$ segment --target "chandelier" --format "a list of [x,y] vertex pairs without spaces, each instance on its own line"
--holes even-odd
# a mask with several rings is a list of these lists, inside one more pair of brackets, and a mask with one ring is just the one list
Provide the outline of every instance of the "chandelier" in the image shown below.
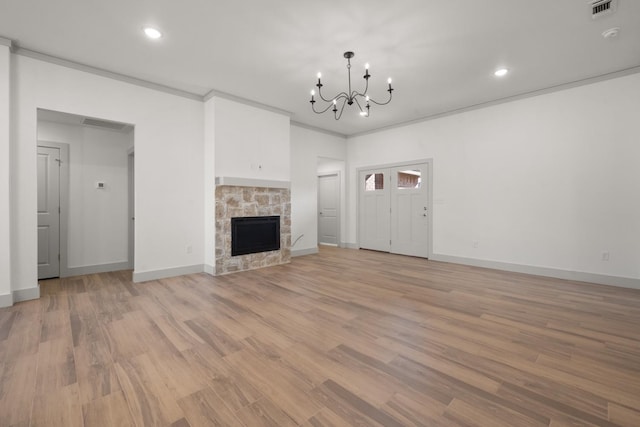
[[317,93],[320,98],[325,102],[330,104],[322,110],[316,110],[315,105],[316,101],[314,98],[316,91],[312,89],[310,102],[314,113],[321,114],[331,109],[333,110],[335,121],[341,118],[345,105],[351,106],[355,103],[359,108],[361,116],[368,117],[370,110],[370,103],[381,105],[385,105],[391,102],[393,89],[391,85],[391,78],[388,79],[388,87],[389,97],[386,102],[378,102],[371,98],[367,95],[369,79],[371,76],[369,73],[369,63],[365,64],[365,74],[363,77],[365,80],[365,87],[363,92],[359,92],[355,90],[352,91],[351,78],[351,65],[350,60],[355,56],[354,52],[346,51],[343,57],[347,59],[348,81],[348,92],[342,92],[331,98],[325,98],[321,92],[323,85],[321,81],[321,73],[317,74],[318,81],[315,86],[318,88]]

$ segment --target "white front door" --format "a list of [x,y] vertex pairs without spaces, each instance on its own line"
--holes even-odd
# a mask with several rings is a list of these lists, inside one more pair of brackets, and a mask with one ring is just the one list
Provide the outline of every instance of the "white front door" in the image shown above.
[[358,175],[359,201],[359,248],[370,249],[400,254],[427,258],[429,254],[429,222],[430,208],[428,204],[429,196],[428,163],[421,163],[395,167],[361,170]]
[[361,248],[390,252],[390,193],[389,189],[390,177],[389,169],[361,170],[358,179],[358,185],[360,197],[359,206],[359,245]]
[[318,176],[318,240],[319,244],[338,245],[339,201],[339,175],[337,174]]
[[400,254],[422,257],[428,257],[428,215],[430,215],[428,203],[427,163],[395,167],[390,170],[391,176],[391,248],[390,252]]
[[37,227],[38,249],[38,279],[59,277],[60,273],[60,152],[58,148],[38,146],[37,157],[37,213],[38,223]]

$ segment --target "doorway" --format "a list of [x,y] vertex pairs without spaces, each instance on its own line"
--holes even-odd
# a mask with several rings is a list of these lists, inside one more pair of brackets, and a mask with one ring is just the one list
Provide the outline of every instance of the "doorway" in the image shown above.
[[340,214],[339,210],[340,194],[340,177],[339,173],[333,173],[318,176],[318,243],[325,245],[338,246],[339,242],[339,222]]
[[359,248],[370,249],[399,254],[428,258],[431,250],[431,226],[432,222],[430,205],[431,189],[431,161],[422,161],[414,164],[392,165],[358,170],[358,190],[359,188],[358,218]]
[[[134,142],[134,125],[103,120],[48,110],[38,109],[37,145],[38,219],[38,279],[73,276],[131,269],[133,260],[133,234],[130,211],[133,207],[133,157],[128,158],[128,154],[132,154]],[[60,195],[54,195],[56,186]]]

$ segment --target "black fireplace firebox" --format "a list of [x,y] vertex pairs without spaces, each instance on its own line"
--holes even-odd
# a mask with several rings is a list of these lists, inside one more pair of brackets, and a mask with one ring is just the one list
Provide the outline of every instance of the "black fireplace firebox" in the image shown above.
[[257,217],[237,217],[231,218],[231,255],[235,256],[276,250],[280,250],[280,216],[261,216]]

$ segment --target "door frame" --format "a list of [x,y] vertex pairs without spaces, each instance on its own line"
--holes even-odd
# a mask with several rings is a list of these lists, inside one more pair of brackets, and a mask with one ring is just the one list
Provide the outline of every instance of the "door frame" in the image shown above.
[[69,176],[70,148],[70,144],[43,140],[37,140],[37,147],[42,147],[55,148],[59,149],[60,157],[60,166],[59,173],[60,177],[59,188],[60,218],[59,249],[60,253],[59,268],[59,273],[61,278],[69,276],[68,267],[68,228],[69,206],[69,201],[70,181]]
[[355,180],[356,190],[356,235],[357,247],[360,248],[360,212],[361,208],[360,203],[361,194],[363,188],[360,182],[359,177],[361,172],[373,169],[383,169],[408,166],[425,163],[427,164],[427,203],[429,208],[427,220],[428,237],[427,241],[428,251],[428,259],[433,258],[433,215],[434,211],[433,204],[433,157],[426,159],[409,160],[398,162],[384,164],[364,165],[356,168]]
[[134,270],[135,260],[135,148],[131,148],[127,150],[128,162],[128,229],[128,262],[130,269]]
[[[337,240],[336,246],[340,248],[342,239],[341,238],[341,188],[342,184],[341,171],[338,170],[334,171],[330,171],[317,174],[316,185],[317,183],[317,189],[316,193],[317,197],[317,212],[320,208],[319,204],[320,196],[319,185],[319,181],[321,177],[330,176],[337,176],[336,212],[337,226],[336,234]],[[320,227],[318,215],[316,213],[317,245],[320,245],[319,236],[319,227]]]

